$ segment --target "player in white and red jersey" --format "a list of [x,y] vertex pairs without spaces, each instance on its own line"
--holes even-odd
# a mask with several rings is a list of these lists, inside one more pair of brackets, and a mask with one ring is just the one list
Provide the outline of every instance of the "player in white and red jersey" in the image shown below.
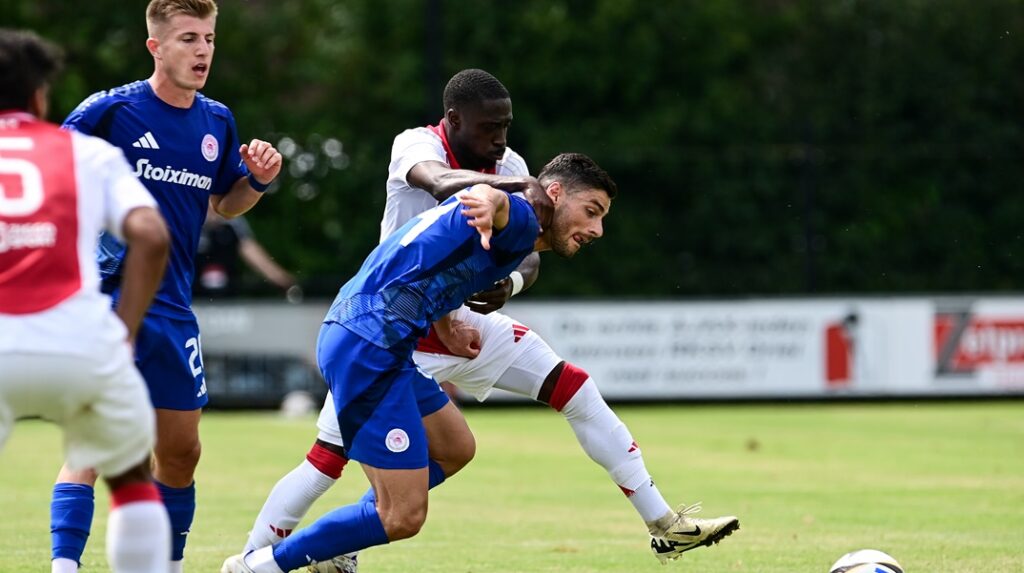
[[[655,486],[631,433],[604,401],[595,383],[584,370],[561,359],[542,338],[525,326],[495,310],[536,279],[539,259],[536,254],[488,292],[480,293],[451,315],[457,330],[449,333],[434,328],[420,343],[414,355],[416,364],[439,381],[449,381],[483,401],[495,387],[545,403],[564,415],[586,453],[607,471],[649,528],[652,549],[661,562],[678,557],[684,551],[715,543],[739,527],[736,517],[703,520],[686,516],[696,510],[696,505],[674,512]],[[506,136],[512,117],[511,100],[505,87],[493,76],[481,70],[463,70],[450,79],[444,93],[445,115],[437,126],[408,130],[395,137],[387,185],[387,201],[381,227],[382,240],[411,218],[464,188],[480,182],[515,192],[537,184],[520,156],[507,147]],[[316,499],[335,482],[347,460],[332,399],[329,395],[318,422],[320,433],[306,460],[276,484],[255,522],[246,549],[250,550],[277,542],[288,535]],[[424,406],[430,393],[426,388],[418,394],[430,448],[430,486],[436,486],[468,464],[475,452],[475,441],[463,418],[451,402],[438,409]],[[320,571],[355,571],[356,563],[349,555],[318,565]],[[594,238],[578,234],[570,239],[580,248]]]
[[[107,551],[112,571],[147,573],[168,570],[171,524],[149,472],[149,453],[154,442],[154,415],[145,385],[133,362],[131,342],[162,277],[167,258],[170,237],[154,200],[134,176],[122,153],[102,140],[67,131],[38,119],[45,116],[48,82],[60,63],[57,49],[31,33],[0,29],[0,445],[4,442],[17,418],[40,417],[64,426],[67,463],[76,469],[96,468],[109,484],[113,508],[109,516]],[[113,233],[131,245],[126,264],[124,292],[114,314],[107,296],[100,293],[95,254],[100,231]]]

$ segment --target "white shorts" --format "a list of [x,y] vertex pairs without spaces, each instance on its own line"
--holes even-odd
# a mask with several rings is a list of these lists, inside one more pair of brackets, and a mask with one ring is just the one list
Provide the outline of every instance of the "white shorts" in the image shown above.
[[415,352],[413,361],[440,382],[451,382],[480,401],[484,401],[496,387],[535,399],[545,378],[561,360],[544,340],[526,326],[501,313],[495,312],[485,315],[473,311],[464,306],[456,310],[453,318],[464,322],[477,329],[481,336],[481,353],[473,359],[442,354]]
[[144,381],[135,367],[130,347],[125,342],[119,342],[104,355],[87,356],[24,352],[0,353],[0,448],[9,436],[16,419],[28,417],[39,417],[63,426],[67,465],[73,469],[95,468],[101,475],[114,478],[144,461],[154,445],[155,416]]
[[[524,325],[503,314],[496,312],[485,315],[473,311],[464,306],[456,310],[453,318],[464,322],[477,329],[481,336],[481,353],[474,359],[435,353],[414,352],[413,359],[417,365],[439,382],[450,382],[482,402],[497,388],[535,399],[546,377],[562,360],[541,337]],[[332,396],[328,394],[318,420],[319,440],[342,446]]]

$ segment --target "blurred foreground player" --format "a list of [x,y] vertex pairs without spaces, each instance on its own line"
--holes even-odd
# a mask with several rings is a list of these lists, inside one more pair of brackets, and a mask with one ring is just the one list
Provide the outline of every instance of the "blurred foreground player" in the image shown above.
[[[105,139],[123,151],[138,178],[152,194],[168,224],[172,242],[166,275],[140,328],[136,346],[136,363],[145,380],[156,412],[157,437],[153,452],[153,474],[171,520],[171,572],[182,572],[185,543],[192,524],[196,505],[195,472],[200,456],[199,421],[202,408],[208,401],[199,328],[191,307],[194,258],[209,204],[223,217],[235,217],[252,208],[281,169],[281,155],[265,140],[240,143],[233,115],[227,107],[199,93],[210,74],[215,47],[216,3],[212,0],[150,0],[145,15],[148,34],[146,45],[155,65],[150,78],[96,94],[83,101],[64,122],[66,128]],[[76,572],[90,531],[95,477],[91,472],[73,472],[63,468],[54,487],[51,515],[53,552],[52,573]],[[115,237],[104,235],[98,259],[104,289],[117,301],[123,294],[121,266],[127,250]]]
[[[74,468],[95,468],[107,480],[113,506],[108,520],[107,557],[114,573],[147,573],[167,571],[170,551],[169,518],[149,473],[149,453],[154,441],[154,416],[144,382],[132,362],[132,342],[164,271],[169,246],[168,232],[152,197],[133,175],[121,152],[102,140],[62,130],[46,121],[48,81],[60,62],[55,48],[31,33],[0,29],[0,445],[7,438],[17,418],[40,417],[64,427],[67,463]],[[101,229],[113,234],[131,246],[125,261],[123,292],[114,314],[108,297],[100,293],[94,254]]]
[[[628,429],[605,402],[594,380],[580,367],[565,361],[536,333],[503,313],[491,312],[537,279],[540,258],[535,254],[486,292],[478,294],[451,316],[464,329],[479,332],[479,349],[465,348],[440,339],[440,331],[433,328],[414,353],[415,362],[437,380],[450,382],[483,402],[495,387],[547,404],[565,417],[586,454],[604,469],[633,506],[651,536],[650,547],[661,562],[678,557],[682,552],[717,541],[739,526],[734,517],[699,521],[687,516],[698,508],[693,506],[674,512],[650,477],[640,449]],[[445,114],[437,125],[406,130],[395,138],[387,185],[387,200],[381,226],[381,241],[410,219],[468,184],[483,183],[511,190],[539,187],[537,180],[529,176],[524,159],[507,146],[506,133],[513,117],[509,92],[494,76],[482,70],[468,69],[455,74],[446,86],[443,98]],[[270,545],[288,536],[315,501],[339,478],[345,459],[332,400],[328,397],[318,423],[320,432],[305,461],[278,482],[270,494],[251,531],[246,550]],[[432,479],[439,483],[465,466],[475,454],[475,440],[454,405],[449,404],[423,418],[429,438]],[[580,184],[579,171],[571,165],[575,154],[563,154],[540,172],[541,184],[557,180],[567,188]],[[568,240],[579,249],[601,236],[601,226],[591,226]],[[338,556],[332,569],[323,564],[321,571],[355,571],[352,557]],[[603,214],[596,205],[578,204],[580,215],[599,221]],[[694,524],[699,524],[702,534],[693,536]]]

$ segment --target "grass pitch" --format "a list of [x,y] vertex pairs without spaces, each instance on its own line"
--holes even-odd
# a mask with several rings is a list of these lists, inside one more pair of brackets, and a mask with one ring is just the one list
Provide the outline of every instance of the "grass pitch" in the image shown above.
[[[979,573],[1024,571],[1024,401],[999,402],[862,404],[621,407],[616,409],[642,447],[649,469],[671,504],[704,500],[705,515],[736,514],[743,528],[716,547],[694,550],[662,570],[649,551],[644,526],[603,470],[586,458],[561,416],[545,408],[470,409],[465,412],[478,438],[478,458],[459,475],[433,492],[427,525],[418,537],[365,552],[359,560],[363,572],[692,572],[823,573],[840,554],[859,548],[876,548],[893,554],[909,572]],[[315,419],[286,420],[273,414],[208,414],[202,424],[204,450],[197,480],[199,509],[186,552],[188,572],[216,572],[225,556],[239,551],[253,519],[274,482],[300,461],[315,435]],[[55,427],[37,422],[19,423],[0,458],[0,572],[49,571],[48,503],[52,481],[60,464],[60,434]],[[360,470],[352,463],[335,488],[313,510],[311,517],[358,498],[367,486]],[[89,573],[107,571],[103,545],[107,499],[101,485],[92,537],[84,559]]]

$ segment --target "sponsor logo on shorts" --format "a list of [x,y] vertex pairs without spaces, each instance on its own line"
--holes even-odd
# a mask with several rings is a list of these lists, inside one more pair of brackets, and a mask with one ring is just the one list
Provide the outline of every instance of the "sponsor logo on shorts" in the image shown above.
[[211,134],[206,134],[202,141],[201,148],[203,156],[207,161],[212,162],[217,159],[219,152],[219,145],[217,139]]
[[408,435],[403,429],[396,428],[389,431],[385,439],[386,446],[391,452],[398,453],[404,452],[409,448],[410,442]]

